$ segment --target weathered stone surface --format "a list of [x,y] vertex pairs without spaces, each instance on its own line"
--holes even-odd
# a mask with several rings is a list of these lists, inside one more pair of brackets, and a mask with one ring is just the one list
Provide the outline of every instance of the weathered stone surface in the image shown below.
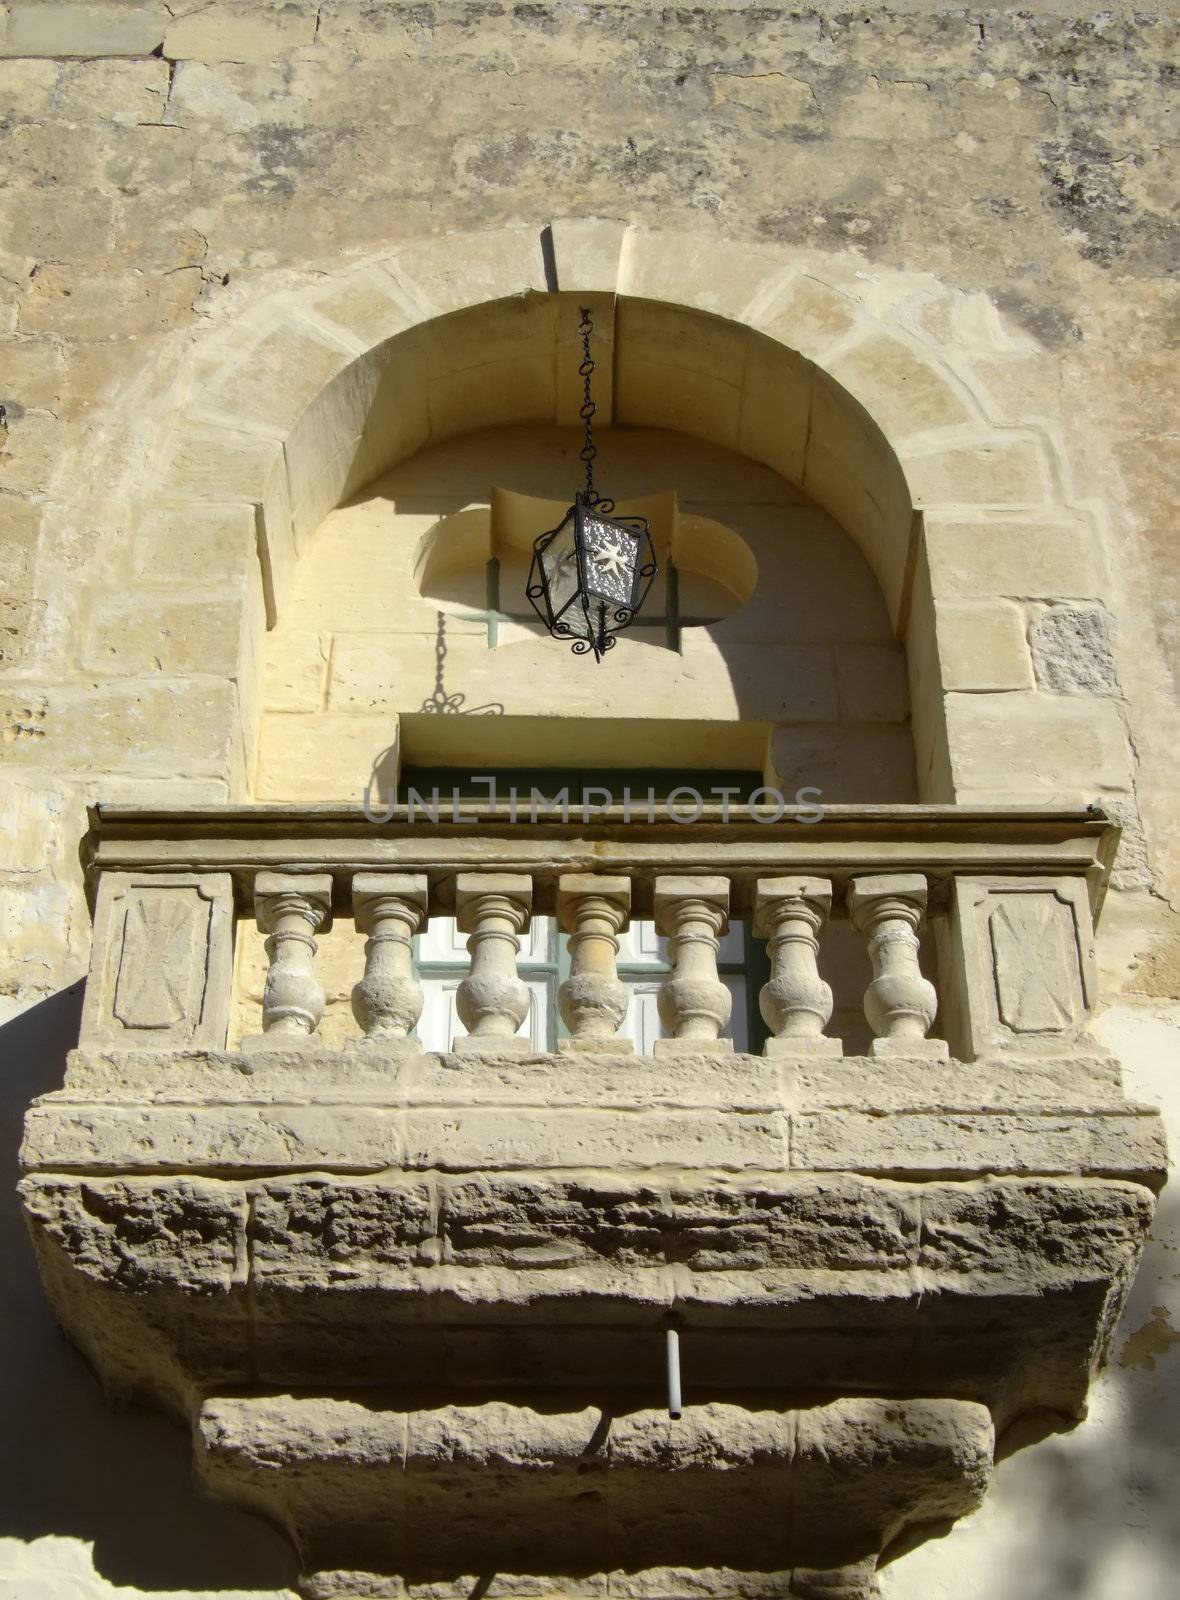
[[785,1165],[786,1118],[778,1112],[732,1114],[676,1110],[627,1112],[484,1108],[464,1111],[410,1110],[406,1123],[406,1160],[414,1166],[438,1166],[449,1170],[488,1167],[534,1167],[546,1165],[560,1150],[564,1164],[575,1166],[633,1168],[711,1164],[725,1171]]
[[127,1294],[142,1295],[155,1287],[197,1295],[227,1291],[246,1276],[246,1220],[249,1207],[246,1191],[206,1180],[118,1180],[90,1183],[64,1178],[29,1178],[22,1183],[23,1202],[33,1231],[54,1243],[73,1271],[91,1281]]
[[601,1259],[638,1267],[681,1263],[693,1272],[779,1266],[838,1270],[898,1266],[913,1259],[917,1223],[910,1199],[841,1180],[752,1186],[738,1183],[711,1185],[686,1178],[668,1185],[636,1186],[617,1178],[577,1183],[567,1178],[498,1180],[482,1177],[451,1184],[444,1194],[441,1222],[446,1262],[540,1268]]
[[[364,1526],[370,1530],[365,1546],[377,1570],[442,1576],[457,1570],[549,1570],[564,1563],[583,1573],[616,1566],[635,1572],[673,1559],[701,1566],[722,1562],[770,1572],[797,1564],[837,1567],[879,1550],[910,1524],[963,1514],[979,1503],[989,1478],[993,1428],[985,1408],[958,1400],[845,1400],[795,1413],[710,1404],[689,1408],[677,1423],[655,1410],[540,1412],[502,1402],[406,1413],[332,1397],[299,1401],[215,1397],[205,1402],[197,1434],[199,1471],[208,1488],[277,1517],[293,1531],[316,1565],[332,1566]],[[431,1525],[442,1495],[452,1509],[442,1529]],[[830,1492],[833,1473],[839,1477],[840,1495]]]
[[898,1113],[887,1119],[873,1114],[816,1112],[791,1117],[791,1155],[793,1167],[806,1170],[937,1175],[952,1169],[983,1174],[1028,1170],[1049,1174],[1081,1173],[1131,1177],[1158,1188],[1166,1172],[1166,1147],[1158,1121],[1153,1115],[1033,1116],[1000,1113],[938,1117],[917,1113]]
[[165,4],[108,3],[104,0],[93,3],[55,3],[51,0],[8,6],[7,30],[0,41],[0,54],[31,57],[126,56],[150,55],[161,47],[170,15]]
[[96,910],[94,957],[83,1010],[82,1034],[88,1043],[126,1047],[222,1045],[225,1039],[232,968],[233,900],[231,879],[224,874],[105,875]]
[[1038,684],[1050,693],[1065,694],[1118,695],[1119,687],[1113,652],[1112,626],[1109,613],[1104,608],[1057,605],[1040,611],[1034,619],[1029,635]]
[[310,1105],[175,1107],[154,1109],[76,1104],[64,1115],[45,1101],[29,1110],[21,1156],[28,1168],[81,1167],[110,1171],[143,1169],[216,1171],[237,1168],[280,1171],[334,1166],[341,1170],[378,1170],[401,1162],[404,1142],[400,1115],[374,1107],[336,1108]]
[[441,1253],[436,1217],[437,1203],[430,1185],[409,1180],[398,1183],[350,1185],[324,1179],[298,1183],[270,1184],[256,1194],[250,1226],[252,1268],[259,1282],[277,1279],[289,1284],[303,1282],[319,1290],[335,1281],[378,1278],[384,1267],[437,1263]]
[[1058,1279],[1064,1272],[1119,1281],[1134,1268],[1136,1241],[1144,1237],[1153,1208],[1150,1192],[1135,1184],[1064,1179],[1015,1185],[991,1179],[978,1186],[931,1184],[921,1189],[921,1241],[918,1260],[924,1271],[939,1274],[970,1273],[994,1274],[1025,1283],[1041,1274]]

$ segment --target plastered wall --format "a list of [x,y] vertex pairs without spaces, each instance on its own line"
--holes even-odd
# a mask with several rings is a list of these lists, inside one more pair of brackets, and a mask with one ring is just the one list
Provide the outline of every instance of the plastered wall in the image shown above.
[[[196,394],[268,296],[306,293],[353,264],[429,239],[445,265],[461,232],[594,214],[774,253],[782,266],[838,275],[849,304],[969,364],[1002,421],[1036,422],[1093,539],[1063,521],[994,528],[952,521],[930,552],[949,605],[940,658],[972,733],[979,794],[1001,755],[1035,770],[1039,731],[1018,722],[1029,680],[954,688],[982,660],[1017,660],[1069,725],[1070,790],[1135,791],[1121,882],[1103,919],[1104,1036],[1141,1096],[1175,1106],[1180,943],[1177,931],[1174,477],[1174,289],[1168,284],[1175,163],[1168,81],[1177,35],[1169,9],[759,8],[725,3],[671,10],[639,0],[600,6],[363,3],[63,4],[15,0],[0,9],[4,185],[0,195],[0,789],[0,1005],[0,1111],[10,1175],[21,1114],[31,1095],[56,1085],[75,1024],[89,928],[76,853],[92,797],[217,799],[258,772],[257,719],[224,685],[256,682],[264,633],[254,511],[238,493],[242,441],[201,459],[223,498],[179,527],[149,471],[127,496],[131,470],[149,459],[167,386]],[[17,1600],[110,1596],[288,1595],[293,1559],[269,1528],[193,1495],[187,1441],[161,1418],[112,1412],[51,1321],[13,1207],[6,1210],[0,1585]],[[888,1567],[887,1594],[1022,1600],[1160,1600],[1175,1589],[1178,1367],[1175,1211],[1169,1193],[1089,1423],[1010,1453],[983,1513]],[[342,352],[314,334],[287,355],[309,381],[337,370]],[[910,373],[898,372],[888,427],[929,425]],[[819,292],[796,312],[834,350],[842,329]],[[136,582],[155,596],[152,628],[128,618],[125,593]],[[706,250],[675,265],[724,292]],[[255,388],[272,405],[286,378],[260,363]],[[240,633],[216,627],[228,604],[258,622]],[[274,439],[247,417],[246,440],[260,455]],[[989,487],[997,464],[984,455],[971,466]],[[941,493],[937,454],[922,489]],[[242,580],[208,582],[233,562]],[[855,386],[856,362],[832,363]],[[1112,773],[1077,754],[1110,756]]]

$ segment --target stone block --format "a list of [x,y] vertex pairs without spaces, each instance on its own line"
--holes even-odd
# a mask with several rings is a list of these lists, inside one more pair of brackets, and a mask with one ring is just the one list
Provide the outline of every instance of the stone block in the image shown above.
[[564,1165],[627,1169],[706,1165],[721,1170],[781,1167],[785,1161],[785,1118],[774,1112],[737,1115],[673,1109],[633,1113],[594,1109],[546,1110],[519,1106],[462,1110],[411,1108],[407,1114],[407,1165],[418,1168],[506,1170]]
[[392,715],[351,715],[346,718],[321,713],[298,714],[271,712],[263,716],[260,737],[258,799],[308,802],[316,800],[360,804],[367,786],[371,786],[374,808],[389,794],[396,780],[397,718]]
[[740,1182],[696,1181],[688,1175],[642,1184],[605,1174],[580,1176],[469,1177],[449,1182],[442,1195],[442,1226],[447,1263],[537,1269],[580,1261],[608,1260],[632,1268],[680,1264],[695,1272],[755,1270],[769,1267],[862,1270],[904,1266],[916,1259],[917,1210],[912,1198],[853,1180],[780,1179],[754,1189]]
[[193,319],[195,301],[202,289],[202,275],[199,267],[183,268],[162,275],[131,272],[94,274],[90,261],[66,264],[49,261],[39,265],[23,299],[20,327],[23,333],[41,332],[82,341],[108,340],[113,325],[126,337],[146,337],[189,324]]
[[[3,373],[4,404],[6,408],[5,427],[10,434],[22,408],[26,411],[44,409],[60,414],[64,385],[65,361],[61,348],[43,337],[7,334],[0,337],[0,369]],[[0,61],[0,82],[5,66],[43,66],[47,63]]]
[[10,56],[57,57],[149,56],[161,47],[171,19],[166,4],[122,4],[91,0],[84,4],[34,0],[9,7],[7,32],[0,43],[0,54]]
[[242,62],[268,62],[287,51],[313,43],[318,25],[315,11],[296,7],[263,9],[253,4],[218,3],[170,21],[165,35],[163,52],[167,59]]
[[900,616],[907,579],[909,549],[913,520],[911,490],[896,454],[877,423],[852,396],[821,372],[815,378],[802,488],[839,522],[860,547],[881,586],[891,618]]
[[210,675],[234,678],[241,674],[246,644],[246,632],[252,627],[262,631],[262,615],[252,616],[240,590],[190,596],[175,592],[127,591],[116,597],[100,600],[90,616],[82,651],[82,664],[86,669],[100,673],[135,676],[157,673],[169,676]]
[[617,288],[620,262],[628,225],[611,218],[554,218],[549,228],[558,289],[578,289],[597,292],[613,297]]
[[840,713],[835,668],[828,650],[767,643],[745,645],[730,640],[718,641],[709,628],[687,628],[681,643],[682,683],[692,694],[694,712],[699,715],[778,723],[821,724],[838,722]]
[[947,1022],[958,1052],[968,1059],[1013,1051],[1034,1054],[1077,1052],[1079,1039],[1084,1040],[1096,999],[1094,936],[1087,886],[1082,878],[993,879],[956,876],[951,886],[950,925],[940,931],[946,986]]
[[1013,798],[1048,792],[1098,795],[1104,790],[1127,790],[1131,781],[1130,758],[1125,729],[1112,701],[1053,698],[1038,694],[949,694],[945,702],[951,767],[959,798],[969,791],[1004,792]]
[[142,1295],[153,1290],[202,1294],[226,1292],[245,1281],[247,1194],[217,1181],[197,1178],[85,1180],[40,1176],[27,1178],[20,1185],[21,1199],[32,1227],[68,1256],[72,1270],[87,1280],[126,1295]]
[[1104,608],[1056,605],[1039,611],[1033,618],[1030,639],[1038,686],[1049,693],[1118,696],[1119,688],[1113,650],[1113,631],[1110,615]]
[[642,1584],[643,1573],[675,1560],[697,1568],[714,1562],[766,1573],[800,1563],[834,1567],[883,1548],[900,1524],[964,1514],[977,1506],[988,1483],[994,1439],[991,1419],[983,1405],[955,1400],[844,1399],[797,1412],[720,1403],[689,1407],[674,1427],[661,1411],[540,1410],[501,1401],[401,1413],[341,1398],[222,1397],[206,1400],[198,1423],[198,1470],[207,1489],[283,1518],[314,1565],[336,1565],[349,1540],[365,1530],[370,1561],[386,1573],[418,1570],[445,1549],[448,1571],[554,1571],[564,1562],[582,1573],[619,1567],[631,1576],[624,1594],[660,1594]]
[[738,446],[742,454],[765,463],[790,482],[799,483],[803,477],[812,398],[812,371],[808,363],[781,345],[765,337],[751,338],[749,354],[744,371]]
[[224,372],[198,393],[192,413],[195,419],[239,426],[268,438],[282,439],[322,389],[356,358],[355,353],[329,341],[310,325],[292,322],[277,325],[246,352],[236,367]]
[[822,133],[825,123],[814,91],[807,79],[774,73],[770,75],[717,73],[712,78],[714,102],[719,109],[737,108],[739,114],[752,113],[759,131],[768,137],[813,137]]
[[[219,510],[234,500],[260,503],[270,475],[279,469],[285,494],[286,482],[281,441],[206,423],[193,422],[175,428],[169,441],[167,458],[159,463],[157,489],[163,499],[182,503],[187,512],[190,503],[204,501],[215,503]],[[246,508],[253,515],[253,503]]]
[[1033,689],[1034,685],[1032,667],[1025,638],[1025,620],[1020,608],[1007,601],[935,601],[938,663],[945,691],[998,692]]
[[376,1281],[384,1268],[435,1262],[440,1254],[435,1217],[436,1205],[432,1187],[420,1180],[346,1183],[322,1178],[284,1182],[270,1181],[256,1194],[250,1220],[250,1245],[254,1279],[262,1289],[305,1286],[323,1291],[333,1283]]
[[375,347],[421,321],[421,309],[394,276],[377,265],[360,269],[339,278],[312,302],[317,318],[328,321],[367,348]]
[[234,684],[215,679],[163,680],[154,678],[55,688],[51,696],[36,687],[0,692],[0,740],[7,764],[53,768],[58,776],[75,775],[89,782],[95,774],[113,771],[129,776],[155,775],[170,778],[220,778],[235,783],[240,780],[237,695]]
[[778,786],[790,798],[802,789],[819,791],[818,795],[804,794],[804,801],[829,804],[911,802],[916,798],[913,742],[907,726],[824,729],[805,727],[780,727],[772,734],[770,764]]
[[399,250],[388,264],[400,280],[415,289],[425,305],[433,308],[434,315],[532,291],[544,292],[547,288],[539,230],[531,228],[508,228],[482,233],[469,249],[457,250],[451,237],[424,238]]
[[377,1107],[294,1104],[183,1107],[163,1104],[151,1108],[87,1104],[47,1096],[29,1111],[21,1159],[29,1170],[78,1167],[101,1171],[217,1172],[225,1170],[284,1173],[328,1167],[343,1172],[379,1170],[402,1164],[404,1147],[400,1114]]
[[751,324],[778,342],[821,364],[826,350],[844,339],[857,323],[858,305],[848,294],[810,274],[801,273],[789,277],[750,305],[746,314]]
[[673,238],[657,230],[645,228],[628,233],[618,293],[640,300],[664,302],[673,307],[691,306],[719,317],[736,318],[770,281],[781,277],[782,263],[773,250],[708,237],[678,234]]
[[0,588],[11,595],[23,592],[30,583],[42,522],[42,507],[34,500],[6,494],[4,498],[4,538],[0,542]]
[[989,506],[1040,507],[1052,498],[1048,465],[1038,441],[1029,438],[1000,436],[986,443],[965,442],[929,452],[902,451],[904,470],[916,507]]
[[940,1064],[924,1060],[881,1062],[865,1057],[834,1063],[801,1062],[793,1077],[797,1105],[803,1109],[857,1109],[887,1113],[898,1111],[995,1111],[1032,1108],[1056,1114],[1116,1109],[1125,1103],[1119,1065],[1108,1057],[1080,1055],[1037,1057],[1032,1055],[1015,1058],[990,1057],[968,1065],[958,1059]]
[[528,1062],[509,1061],[459,1062],[448,1055],[425,1055],[414,1081],[414,1093],[420,1104],[453,1107],[458,1115],[465,1106],[543,1105],[553,1107],[612,1107],[622,1110],[712,1108],[718,1110],[762,1112],[777,1110],[781,1104],[779,1069],[754,1056],[742,1057],[740,1074],[728,1063],[704,1054],[656,1064],[651,1058],[635,1057],[625,1062],[574,1054],[560,1058],[534,1055]]
[[839,715],[841,723],[862,722],[901,724],[909,717],[909,694],[906,675],[905,651],[897,644],[841,644],[835,650]]
[[995,1178],[980,1186],[930,1184],[922,1186],[920,1264],[923,1270],[947,1278],[958,1273],[1008,1279],[1025,1287],[1056,1282],[1069,1273],[1085,1279],[1122,1278],[1134,1264],[1141,1239],[1150,1225],[1155,1203],[1150,1191],[1137,1184],[1063,1178],[1023,1182]]
[[5,1017],[46,996],[76,975],[78,967],[77,945],[84,938],[85,910],[78,892],[66,884],[55,882],[43,868],[13,882],[0,883],[0,996],[5,997]]
[[89,1045],[171,1048],[224,1047],[232,981],[234,908],[232,880],[228,874],[156,873],[140,874],[103,873],[97,898],[91,962],[82,1017],[82,1040]]
[[971,421],[974,415],[957,383],[924,351],[888,334],[874,333],[846,348],[825,368],[830,378],[848,390],[892,440],[934,429],[953,427]]
[[323,710],[327,687],[328,665],[332,636],[314,632],[284,628],[271,633],[266,640],[261,703],[267,712],[315,713]]
[[936,1176],[953,1168],[957,1174],[1097,1175],[1130,1179],[1157,1189],[1165,1171],[1165,1147],[1158,1121],[1153,1115],[1118,1114],[1069,1116],[1003,1114],[942,1116],[923,1113],[897,1113],[887,1118],[850,1111],[793,1113],[791,1120],[791,1170],[860,1172],[882,1176]]
[[139,521],[134,540],[133,574],[148,584],[212,584],[229,579],[243,579],[250,567],[258,562],[256,515],[253,505],[209,505],[193,504],[182,507],[146,511]]

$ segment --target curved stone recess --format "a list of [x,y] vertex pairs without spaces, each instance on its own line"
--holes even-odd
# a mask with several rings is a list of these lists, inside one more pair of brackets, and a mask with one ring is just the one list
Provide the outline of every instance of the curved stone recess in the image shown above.
[[217,1495],[272,1517],[289,1531],[312,1569],[337,1568],[362,1550],[370,1569],[421,1582],[444,1581],[465,1573],[566,1574],[581,1577],[618,1568],[632,1574],[665,1565],[740,1567],[769,1573],[801,1568],[840,1569],[866,1562],[912,1525],[958,1517],[978,1507],[988,1484],[993,1448],[992,1420],[984,1406],[957,1400],[846,1399],[795,1411],[719,1404],[689,1407],[675,1423],[662,1411],[543,1410],[502,1402],[409,1411],[388,1408],[382,1399],[279,1395],[263,1397],[216,1396],[204,1403],[195,1434],[201,1481]]

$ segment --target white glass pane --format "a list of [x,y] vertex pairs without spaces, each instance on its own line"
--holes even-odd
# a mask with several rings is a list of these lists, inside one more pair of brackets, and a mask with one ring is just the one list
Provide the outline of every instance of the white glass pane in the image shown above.
[[659,980],[642,978],[628,981],[624,979],[629,991],[628,1008],[619,1031],[622,1036],[631,1040],[638,1054],[651,1054],[655,1039],[665,1037],[665,1032],[659,1020],[657,1008],[657,998],[661,984]]
[[555,934],[555,920],[548,917],[533,917],[528,931],[521,936],[521,948],[518,960],[521,966],[534,962],[546,962],[552,959],[552,953]]
[[657,935],[653,921],[633,921],[625,933],[620,934],[619,963],[631,966],[649,965],[666,969],[668,965],[667,940]]
[[[422,977],[424,1001],[423,1010],[415,1033],[426,1051],[449,1051],[455,1038],[467,1033],[456,1012],[455,998],[463,973]],[[517,1031],[519,1036],[527,1037],[538,1051],[551,1051],[554,1047],[550,1034],[551,1023],[550,982],[544,976],[525,980],[530,993],[530,1008],[523,1024]]]
[[451,917],[433,917],[419,936],[418,959],[421,964],[444,963],[466,964],[468,960],[467,936],[458,930],[455,919]]
[[719,962],[745,965],[746,954],[743,922],[731,923],[729,930],[719,941]]
[[746,1006],[747,985],[744,975],[730,975],[722,974],[722,980],[730,991],[733,999],[732,1011],[729,1023],[723,1031],[724,1036],[732,1038],[736,1050],[743,1052],[749,1049],[748,1034],[748,1022]]

